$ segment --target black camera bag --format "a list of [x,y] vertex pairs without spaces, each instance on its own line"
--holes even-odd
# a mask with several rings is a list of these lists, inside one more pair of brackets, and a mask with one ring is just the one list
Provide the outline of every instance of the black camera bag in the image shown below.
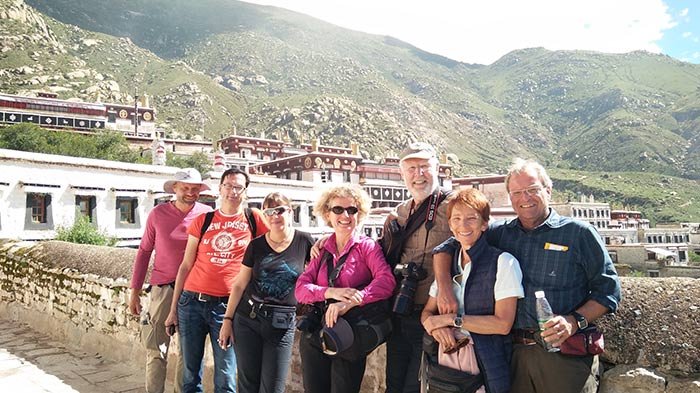
[[423,345],[424,367],[423,371],[427,380],[428,388],[428,392],[447,393],[475,393],[485,382],[482,374],[474,375],[438,364],[438,352],[439,346],[436,340],[426,332],[423,337]]
[[[385,342],[392,329],[390,306],[388,299],[378,301],[361,306],[354,307],[343,315],[352,328],[354,338],[351,346],[345,350],[334,355],[344,359],[354,361],[365,357],[380,345]],[[329,253],[325,252],[323,259],[327,267],[329,286],[334,287],[334,279],[342,267],[348,254],[346,254],[339,260],[338,264],[334,269],[332,266],[332,260],[333,256]]]

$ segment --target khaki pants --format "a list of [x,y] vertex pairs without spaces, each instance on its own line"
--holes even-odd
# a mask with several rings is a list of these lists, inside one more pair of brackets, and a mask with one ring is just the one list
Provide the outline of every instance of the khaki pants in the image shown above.
[[511,365],[511,391],[521,393],[547,393],[551,392],[564,393],[593,393],[597,392],[599,381],[599,361],[598,356],[571,356],[548,352],[539,344],[528,345],[524,344],[514,344]]
[[[144,310],[142,316],[140,338],[147,352],[146,365],[146,393],[164,393],[167,365],[168,349],[171,343],[171,338],[166,334],[164,323],[169,313],[173,294],[173,290],[168,284],[162,287],[153,286],[150,293],[150,302],[148,310]],[[181,392],[182,382],[182,356],[176,355],[177,363],[175,367],[174,385],[176,393]],[[173,340],[173,349],[179,353],[177,342]]]

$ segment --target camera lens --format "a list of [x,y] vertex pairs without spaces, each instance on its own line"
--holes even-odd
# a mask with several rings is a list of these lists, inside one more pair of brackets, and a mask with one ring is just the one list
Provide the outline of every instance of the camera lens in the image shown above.
[[392,310],[395,313],[401,315],[409,315],[413,310],[415,293],[417,286],[417,280],[406,277],[401,281],[401,285],[398,294],[396,295]]

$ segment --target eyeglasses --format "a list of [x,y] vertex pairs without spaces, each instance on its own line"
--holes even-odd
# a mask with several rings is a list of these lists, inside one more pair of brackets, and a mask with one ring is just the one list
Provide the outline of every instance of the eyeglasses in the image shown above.
[[433,171],[434,165],[426,164],[420,164],[422,165],[417,165],[405,166],[404,165],[403,170],[410,173],[418,173],[422,172],[425,173]]
[[245,191],[246,189],[246,187],[235,185],[228,183],[225,183],[221,184],[221,186],[228,191],[233,191],[237,194],[239,194]]
[[289,210],[289,207],[285,206],[277,206],[279,207],[270,208],[263,210],[263,214],[269,217],[273,216],[274,215],[281,215],[285,213]]
[[339,206],[335,206],[330,208],[330,211],[334,213],[335,214],[340,215],[344,213],[342,212],[346,212],[350,215],[355,215],[359,210],[358,208],[354,206],[344,207]]
[[509,192],[510,197],[516,199],[521,197],[525,194],[529,196],[533,196],[538,194],[544,187],[542,185],[538,185],[536,186],[528,187],[528,188],[520,190],[512,191]]

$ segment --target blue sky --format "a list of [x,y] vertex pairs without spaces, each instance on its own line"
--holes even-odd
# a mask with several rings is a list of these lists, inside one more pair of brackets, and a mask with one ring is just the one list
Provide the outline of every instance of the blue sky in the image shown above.
[[490,64],[512,50],[533,47],[542,47],[552,50],[590,50],[611,53],[622,53],[639,50],[665,54],[683,61],[700,64],[700,2],[693,0],[350,0],[244,0],[253,3],[278,6],[309,15],[346,28],[375,34],[390,35],[412,44],[424,50],[469,63]]
[[672,1],[665,1],[676,25],[664,32],[664,36],[657,43],[664,53],[672,57],[698,64],[700,61],[700,5],[697,1],[683,0],[674,0]]

